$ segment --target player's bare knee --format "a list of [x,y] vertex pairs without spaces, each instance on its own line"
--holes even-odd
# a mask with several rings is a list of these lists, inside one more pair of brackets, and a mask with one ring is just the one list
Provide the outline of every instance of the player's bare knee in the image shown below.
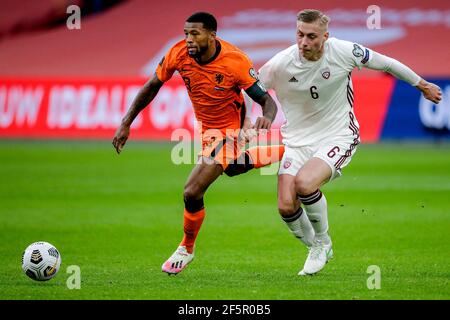
[[317,186],[315,186],[313,180],[305,176],[300,176],[295,178],[295,189],[298,195],[308,195],[312,193],[316,190],[317,190]]
[[289,217],[295,214],[296,210],[295,205],[290,203],[280,203],[278,204],[278,208],[279,214],[283,217]]
[[185,200],[185,201],[190,200],[195,200],[200,199],[203,197],[204,193],[203,189],[198,185],[194,184],[190,184],[185,186],[183,196]]
[[185,187],[184,194],[184,198],[185,208],[188,212],[192,213],[195,213],[199,211],[204,208],[203,195],[204,193],[201,188],[193,186],[194,185],[188,185]]

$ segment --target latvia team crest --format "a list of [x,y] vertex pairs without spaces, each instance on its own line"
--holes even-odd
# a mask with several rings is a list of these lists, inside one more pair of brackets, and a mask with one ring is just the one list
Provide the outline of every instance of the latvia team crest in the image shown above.
[[284,169],[288,169],[291,165],[292,164],[292,160],[290,158],[286,158],[286,159],[283,164],[283,167]]
[[326,69],[322,69],[321,72],[322,76],[324,79],[328,79],[330,76],[331,75],[330,72],[329,68],[324,68]]

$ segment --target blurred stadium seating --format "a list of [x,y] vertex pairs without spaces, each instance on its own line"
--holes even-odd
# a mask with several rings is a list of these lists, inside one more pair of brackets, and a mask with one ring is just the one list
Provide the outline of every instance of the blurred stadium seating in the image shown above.
[[[284,0],[274,1],[263,0],[253,1],[184,1],[168,0],[157,2],[144,0],[102,1],[0,0],[0,137],[59,138],[110,138],[140,85],[153,73],[156,65],[170,45],[183,38],[182,29],[185,18],[195,11],[211,11],[219,20],[219,36],[236,44],[247,53],[258,67],[276,53],[295,42],[295,15],[301,8],[297,2]],[[437,106],[423,100],[417,90],[382,73],[364,70],[354,72],[355,106],[360,122],[363,141],[374,142],[383,139],[450,139],[450,2],[440,0],[380,1],[376,4],[381,7],[381,29],[370,30],[366,24],[368,16],[367,8],[373,1],[329,1],[317,0],[313,6],[331,15],[330,35],[360,43],[375,50],[400,60],[428,80],[436,81],[443,88],[444,100]],[[163,89],[150,107],[144,111],[135,125],[135,138],[150,139],[169,139],[173,129],[183,127],[193,131],[193,114],[182,81],[175,76]],[[69,30],[66,26],[66,7],[72,3],[81,7],[81,30]],[[281,112],[276,121],[276,127],[283,123]],[[254,116],[259,109],[254,107]]]
[[112,6],[125,0],[96,0],[92,1],[74,0],[23,0],[19,2],[12,0],[2,0],[0,3],[0,38],[15,36],[19,33],[23,33],[42,30],[42,29],[55,27],[59,24],[65,24],[67,17],[67,8],[71,5],[77,5],[81,10],[83,16],[103,11]]

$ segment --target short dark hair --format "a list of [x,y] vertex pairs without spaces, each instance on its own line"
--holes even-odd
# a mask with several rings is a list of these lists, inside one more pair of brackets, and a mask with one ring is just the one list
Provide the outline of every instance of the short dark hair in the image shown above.
[[211,31],[217,31],[217,21],[215,17],[211,14],[206,12],[197,12],[193,14],[188,18],[187,18],[186,22],[195,23],[203,23],[203,28],[204,28]]

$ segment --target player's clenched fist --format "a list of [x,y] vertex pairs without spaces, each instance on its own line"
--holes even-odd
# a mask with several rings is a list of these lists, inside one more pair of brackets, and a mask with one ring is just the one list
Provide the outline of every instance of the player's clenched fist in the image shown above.
[[128,138],[130,132],[130,128],[129,126],[121,125],[117,130],[113,139],[112,143],[116,150],[119,155],[121,152]]

